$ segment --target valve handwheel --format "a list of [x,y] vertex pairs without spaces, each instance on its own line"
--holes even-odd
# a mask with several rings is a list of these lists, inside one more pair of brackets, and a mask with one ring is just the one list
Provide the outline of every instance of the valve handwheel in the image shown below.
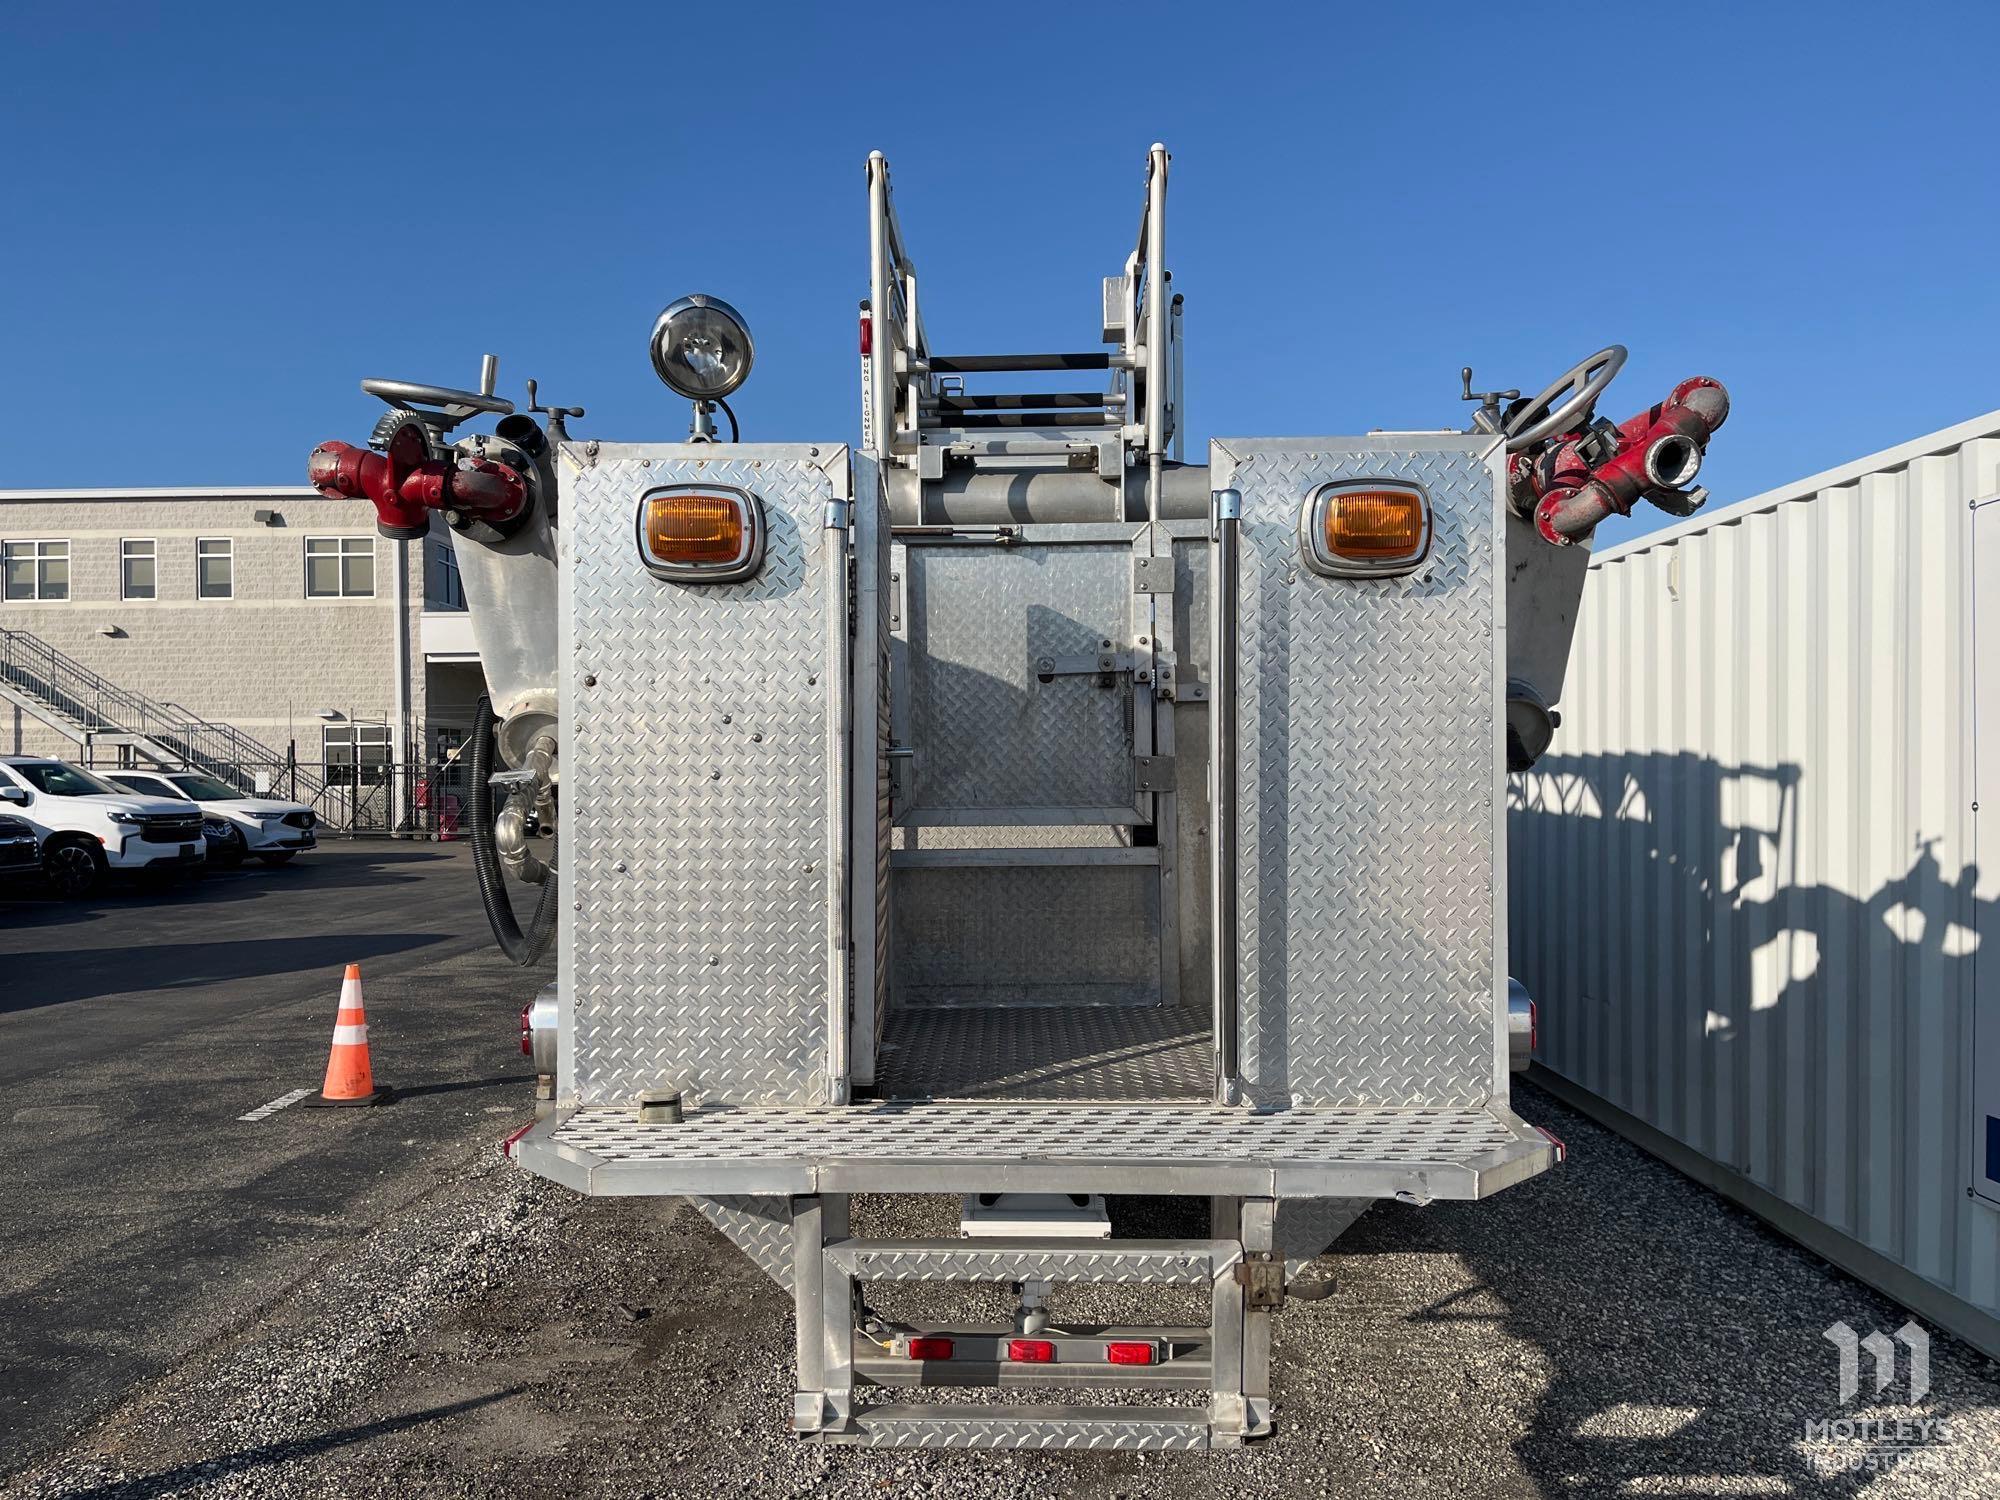
[[1627,361],[1626,346],[1612,345],[1600,350],[1574,366],[1535,397],[1513,412],[1502,425],[1508,453],[1519,452],[1550,437],[1574,430],[1588,419],[1595,405]]
[[364,392],[375,396],[393,406],[406,409],[416,405],[442,408],[460,420],[475,413],[512,414],[516,407],[507,399],[468,391],[394,380],[366,379],[360,383]]

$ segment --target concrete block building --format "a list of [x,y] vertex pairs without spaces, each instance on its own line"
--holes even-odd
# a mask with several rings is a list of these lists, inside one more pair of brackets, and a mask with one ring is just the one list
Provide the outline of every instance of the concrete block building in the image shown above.
[[483,683],[472,646],[448,529],[411,543],[378,537],[367,507],[330,503],[306,487],[203,489],[0,490],[0,752],[54,754],[102,766],[146,764],[165,754],[189,763],[232,758],[278,785],[273,767],[327,768],[316,780],[338,780],[343,769],[421,766],[453,752],[467,734]]

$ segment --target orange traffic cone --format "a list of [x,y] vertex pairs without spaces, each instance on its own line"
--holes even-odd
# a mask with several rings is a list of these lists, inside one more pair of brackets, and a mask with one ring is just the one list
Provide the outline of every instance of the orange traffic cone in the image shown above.
[[380,1103],[387,1095],[373,1083],[359,964],[349,962],[345,971],[329,1060],[321,1093],[306,1103],[318,1106],[356,1106]]

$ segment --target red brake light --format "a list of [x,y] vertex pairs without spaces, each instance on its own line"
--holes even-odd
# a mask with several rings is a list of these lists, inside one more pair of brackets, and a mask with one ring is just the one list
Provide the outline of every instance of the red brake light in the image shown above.
[[1133,1341],[1115,1341],[1106,1344],[1105,1351],[1107,1362],[1116,1365],[1150,1365],[1154,1363],[1155,1352],[1152,1343]]
[[913,1360],[948,1360],[953,1357],[954,1345],[952,1339],[935,1337],[916,1337],[907,1341],[907,1357]]
[[533,1043],[531,1022],[530,1018],[532,1006],[523,1006],[520,1017],[520,1048],[523,1056],[533,1057]]
[[1047,1340],[1018,1338],[1010,1340],[1008,1347],[1008,1359],[1014,1362],[1052,1362],[1055,1357],[1055,1345]]

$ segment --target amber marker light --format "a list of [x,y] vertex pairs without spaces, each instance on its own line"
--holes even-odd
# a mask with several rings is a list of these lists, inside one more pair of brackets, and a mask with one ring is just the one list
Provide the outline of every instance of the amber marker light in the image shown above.
[[761,565],[765,533],[761,508],[753,496],[732,488],[677,486],[649,491],[642,499],[638,520],[638,538],[645,565],[659,577],[692,582],[726,582],[751,577]]
[[1420,486],[1399,481],[1354,481],[1324,485],[1309,495],[1301,525],[1302,549],[1312,570],[1332,577],[1381,577],[1410,572],[1428,556],[1432,531],[1432,514],[1427,495]]

